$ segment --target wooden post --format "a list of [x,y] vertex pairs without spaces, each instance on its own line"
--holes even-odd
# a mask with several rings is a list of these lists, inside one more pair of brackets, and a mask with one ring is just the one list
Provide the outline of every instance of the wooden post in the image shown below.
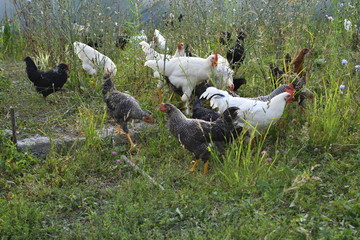
[[15,146],[16,144],[17,146],[16,128],[17,130],[15,115],[15,111],[13,107],[10,107],[11,122],[12,124],[12,137],[11,139]]

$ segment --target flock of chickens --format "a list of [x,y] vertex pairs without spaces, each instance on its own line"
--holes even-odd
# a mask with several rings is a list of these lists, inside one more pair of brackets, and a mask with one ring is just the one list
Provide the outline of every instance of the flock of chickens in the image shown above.
[[[149,44],[143,36],[137,38],[143,40],[139,43],[145,55],[145,65],[154,71],[154,77],[160,79],[157,86],[160,98],[164,80],[180,96],[185,105],[185,114],[171,103],[161,103],[158,109],[167,114],[169,130],[187,150],[195,154],[196,161],[189,171],[193,172],[200,161],[204,161],[204,173],[208,174],[208,163],[210,156],[210,146],[221,152],[227,144],[237,138],[241,132],[246,131],[246,136],[252,132],[260,133],[279,120],[283,113],[286,103],[290,103],[295,96],[301,104],[306,97],[311,99],[315,96],[304,87],[306,75],[303,66],[305,54],[309,52],[308,48],[303,49],[293,62],[287,58],[285,69],[281,70],[276,66],[271,66],[271,70],[276,83],[286,82],[290,83],[281,85],[268,95],[251,98],[245,98],[238,96],[235,92],[240,85],[246,83],[246,79],[233,77],[234,73],[244,59],[245,55],[244,41],[245,35],[243,31],[238,32],[235,45],[228,50],[226,58],[217,53],[213,53],[206,58],[194,56],[188,51],[189,47],[182,42],[178,43],[174,55],[160,54],[155,49],[169,50],[166,41],[159,31],[155,30],[152,40]],[[82,68],[91,75],[104,72],[102,91],[109,115],[116,121],[117,125],[116,133],[126,135],[130,143],[130,150],[136,147],[129,134],[127,122],[133,119],[139,119],[149,123],[153,120],[150,112],[142,109],[139,102],[133,97],[116,89],[110,77],[116,76],[117,68],[113,61],[93,48],[81,42],[73,42],[75,52],[82,62]],[[27,77],[34,83],[37,92],[42,94],[44,98],[54,92],[61,90],[67,79],[69,67],[63,63],[48,71],[40,71],[30,57],[25,57]],[[209,100],[211,106],[214,110],[206,108],[201,105],[200,99]],[[190,118],[190,103],[193,98],[194,102],[192,108],[192,118]],[[229,33],[224,32],[224,37],[229,38]],[[220,39],[226,43],[229,39]],[[225,88],[229,90],[221,90]]]

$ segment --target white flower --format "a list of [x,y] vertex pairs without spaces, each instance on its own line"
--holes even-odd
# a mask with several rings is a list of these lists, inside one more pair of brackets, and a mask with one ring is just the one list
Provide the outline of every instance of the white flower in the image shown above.
[[346,31],[350,31],[351,27],[351,25],[352,25],[350,20],[344,19],[344,27]]

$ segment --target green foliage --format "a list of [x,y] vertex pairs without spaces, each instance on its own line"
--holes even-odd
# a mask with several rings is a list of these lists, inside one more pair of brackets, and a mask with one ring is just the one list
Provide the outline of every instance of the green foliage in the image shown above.
[[[165,86],[162,100],[156,97],[156,79],[151,78],[152,72],[143,66],[144,54],[137,44],[128,44],[124,51],[114,47],[117,34],[135,36],[144,28],[150,41],[155,25],[141,22],[140,1],[132,1],[122,9],[116,1],[109,8],[100,1],[80,1],[78,6],[74,1],[15,1],[18,5],[29,4],[18,13],[26,24],[20,29],[20,20],[5,24],[6,30],[0,34],[0,113],[5,117],[0,119],[1,128],[10,130],[9,106],[15,107],[19,139],[36,134],[51,136],[52,141],[65,135],[77,137],[76,141],[58,148],[52,147],[46,157],[37,157],[25,152],[18,152],[8,136],[0,132],[0,234],[2,239],[237,239],[359,239],[359,168],[360,158],[359,137],[359,72],[353,67],[359,64],[359,38],[355,26],[359,12],[358,3],[339,5],[339,1],[320,2],[316,1],[191,1],[169,2],[170,10],[176,17],[172,24],[160,23],[157,27],[166,38],[171,53],[179,39],[189,44],[193,53],[203,57],[215,51],[225,57],[227,49],[234,43],[237,28],[241,26],[246,33],[246,58],[236,75],[247,78],[247,84],[237,91],[241,96],[248,97],[268,94],[273,88],[268,66],[273,63],[283,66],[286,52],[294,58],[302,47],[312,47],[303,64],[308,67],[306,87],[315,93],[314,103],[307,101],[306,110],[301,110],[296,103],[288,105],[281,120],[269,128],[264,136],[239,137],[220,154],[212,152],[209,175],[204,177],[201,166],[193,175],[187,171],[195,159],[167,130],[165,115],[157,110],[160,102],[171,102],[180,107],[182,102]],[[142,107],[152,112],[154,120],[153,128],[144,129],[134,140],[138,147],[128,154],[128,145],[114,135],[106,138],[100,137],[100,130],[116,124],[107,115],[101,92],[102,73],[91,77],[84,72],[72,46],[73,41],[98,43],[97,49],[112,59],[119,69],[113,80],[117,89],[129,93],[138,99]],[[22,60],[27,55],[33,57],[41,69],[48,69],[61,62],[70,63],[70,77],[65,86],[66,92],[57,92],[44,100],[34,89],[26,77]],[[126,155],[165,188],[164,192],[122,160],[121,155]],[[219,43],[220,32],[225,30],[233,33],[228,47]],[[86,28],[89,23],[89,32],[73,28],[74,21]],[[350,31],[344,29],[344,18],[354,23]],[[185,16],[181,23],[175,20],[180,12]],[[346,59],[349,63],[342,66],[341,59]],[[133,15],[126,20],[125,15]]]

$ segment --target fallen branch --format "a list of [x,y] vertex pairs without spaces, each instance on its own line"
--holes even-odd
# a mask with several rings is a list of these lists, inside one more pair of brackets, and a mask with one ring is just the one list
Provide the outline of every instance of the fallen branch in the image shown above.
[[122,155],[122,159],[131,166],[137,171],[141,173],[142,175],[147,177],[151,183],[158,186],[161,190],[165,190],[163,186],[158,183],[150,176],[143,170],[138,167],[135,163],[130,160],[124,155]]

